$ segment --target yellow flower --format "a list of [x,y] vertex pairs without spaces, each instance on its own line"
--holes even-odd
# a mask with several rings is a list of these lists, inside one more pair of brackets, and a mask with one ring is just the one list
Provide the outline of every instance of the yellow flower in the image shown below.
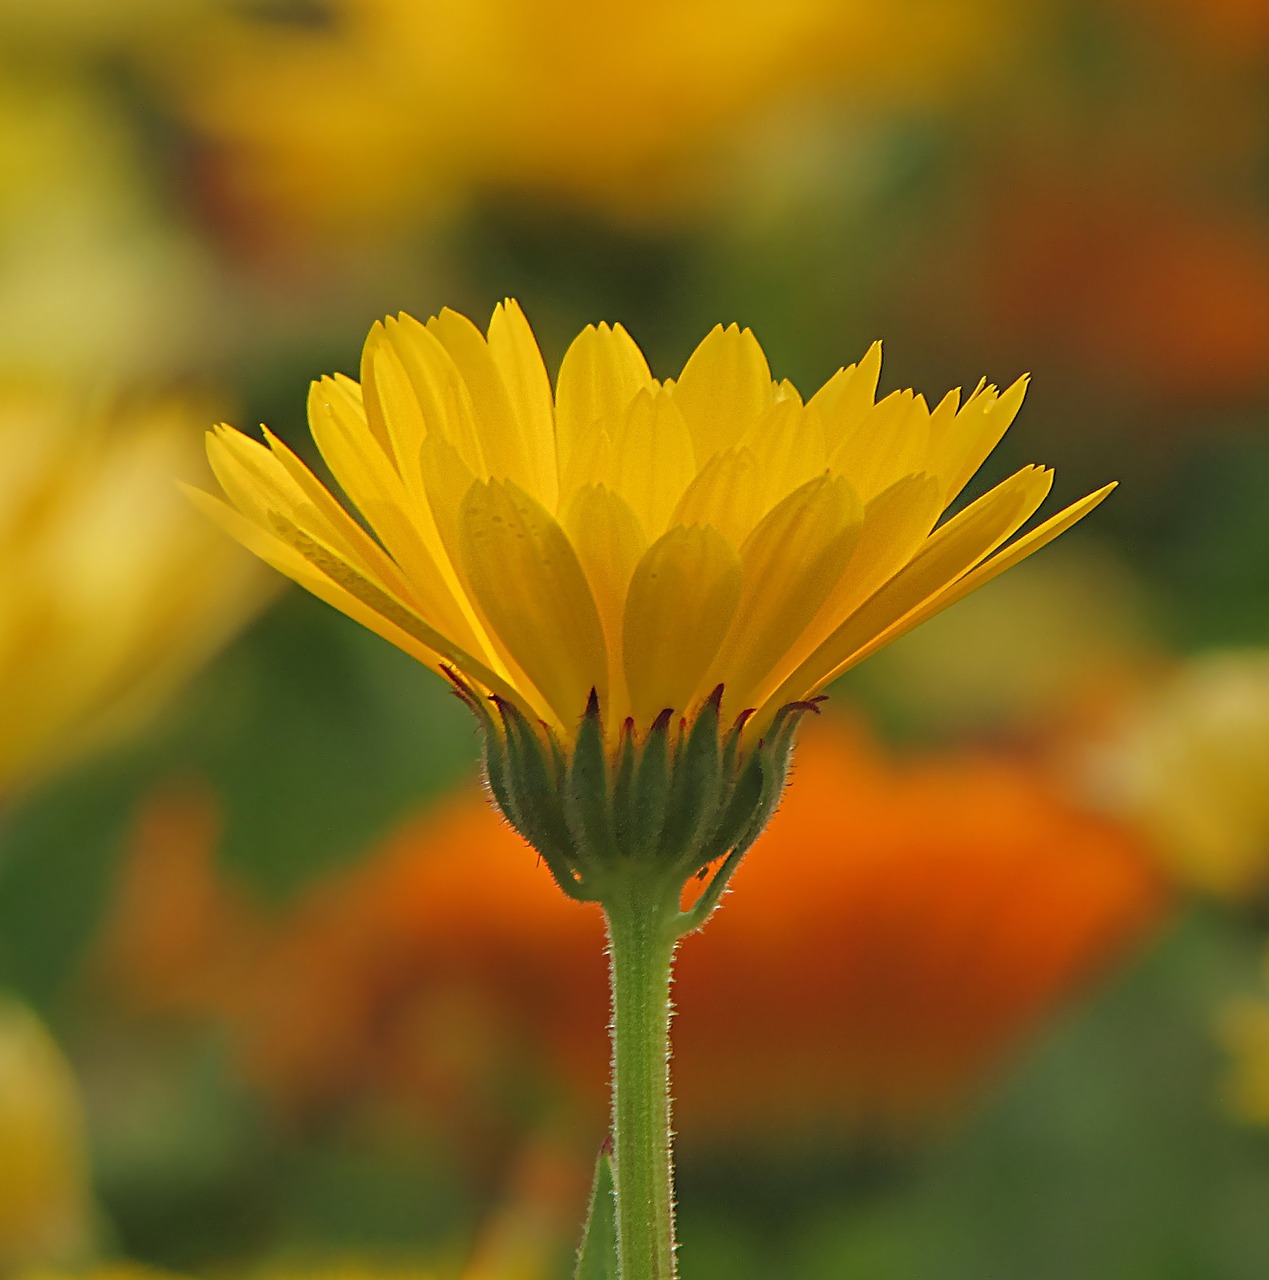
[[0,386],[0,696],[5,709],[0,729],[0,795],[4,795],[134,726],[239,628],[266,596],[250,561],[207,532],[172,489],[172,473],[196,473],[195,409],[172,402],[154,404],[131,413],[89,413],[63,402],[45,388]]
[[1009,59],[1031,21],[1000,0],[795,0],[737,5],[730,0],[645,0],[639,5],[593,5],[571,0],[472,0],[450,5],[420,0],[332,0],[330,21],[317,27],[236,10],[174,40],[161,68],[179,110],[210,136],[227,184],[248,206],[255,222],[275,220],[337,232],[401,227],[478,191],[532,191],[556,201],[596,206],[626,221],[679,209],[714,192],[755,125],[833,98],[910,105],[974,89]]
[[1218,1030],[1230,1057],[1230,1072],[1225,1084],[1226,1100],[1232,1111],[1245,1122],[1261,1126],[1269,1125],[1269,1002],[1261,998],[1246,996],[1228,1002],[1221,1012],[1218,1022]]
[[654,379],[637,345],[620,325],[585,328],[564,356],[554,397],[535,339],[517,304],[498,306],[486,335],[452,310],[423,324],[405,315],[375,325],[363,352],[361,385],[340,374],[314,384],[308,401],[312,434],[329,468],[372,531],[368,534],[283,443],[267,432],[265,446],[223,426],[208,437],[211,463],[233,506],[195,492],[197,503],[274,567],[437,671],[455,670],[473,689],[498,696],[570,743],[594,689],[612,748],[628,717],[642,734],[664,709],[691,718],[720,685],[723,717],[747,714],[749,739],[763,736],[781,706],[811,698],[858,661],[1056,537],[1105,497],[1108,485],[1008,544],[1048,494],[1051,472],[1028,466],[941,524],[939,519],[1005,432],[1023,399],[1024,379],[1002,393],[982,385],[964,402],[952,391],[932,410],[909,390],[875,401],[881,349],[839,372],[805,405],[792,384],[773,382],[762,350],[750,330],[714,328],[673,382]]
[[1142,823],[1155,840],[1168,867],[1185,884],[1219,898],[1236,901],[1264,893],[1269,886],[1269,649],[1211,653],[1185,665],[1135,711],[1113,744],[1095,762],[1114,801]]
[[69,1067],[45,1028],[25,1007],[0,994],[0,1154],[0,1274],[18,1266],[71,1261],[88,1246],[93,1212],[89,1190],[86,1135],[78,1089]]
[[[686,878],[725,856],[730,870],[770,817],[784,784],[794,725],[823,687],[862,659],[1050,540],[1099,503],[1108,485],[1009,544],[1049,492],[1051,472],[1028,466],[941,524],[940,519],[1008,427],[1024,396],[1024,379],[1002,394],[983,384],[963,403],[953,391],[934,408],[907,390],[875,402],[880,347],[837,374],[806,404],[789,382],[775,383],[752,332],[716,326],[673,381],[656,381],[636,344],[621,326],[587,327],[565,353],[554,395],[534,336],[515,302],[497,307],[486,335],[452,310],[423,324],[405,315],[374,326],[363,353],[361,385],[339,375],[312,386],[308,418],[321,455],[372,532],[351,516],[287,447],[266,431],[265,445],[223,426],[208,437],[211,462],[232,506],[195,491],[194,500],[251,549],[306,588],[451,679],[486,728],[486,770],[496,801],[570,894],[595,899],[611,854],[670,857]],[[695,909],[702,920],[717,899],[707,893]],[[484,699],[495,700],[503,723],[496,727]]]

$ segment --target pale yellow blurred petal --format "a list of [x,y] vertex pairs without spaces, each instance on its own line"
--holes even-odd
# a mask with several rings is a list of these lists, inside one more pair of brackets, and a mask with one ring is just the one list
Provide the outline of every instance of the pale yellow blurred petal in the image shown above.
[[4,994],[0,997],[0,1267],[7,1275],[15,1270],[75,1262],[84,1256],[90,1244],[94,1211],[90,1192],[86,1125],[78,1088],[70,1067],[50,1035],[30,1010]]

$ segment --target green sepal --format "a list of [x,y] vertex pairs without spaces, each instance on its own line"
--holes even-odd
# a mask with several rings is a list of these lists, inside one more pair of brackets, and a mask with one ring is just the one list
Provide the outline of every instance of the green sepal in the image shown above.
[[625,855],[630,855],[634,844],[636,824],[635,795],[635,780],[638,761],[638,751],[635,734],[635,723],[632,717],[624,721],[614,776],[612,805],[614,833],[618,850]]
[[598,696],[593,690],[569,750],[547,724],[534,725],[514,703],[492,695],[502,724],[497,724],[481,697],[457,675],[450,675],[457,693],[475,712],[485,733],[485,773],[494,799],[510,823],[539,853],[565,893],[584,901],[602,901],[622,875],[664,874],[680,883],[717,866],[700,907],[685,912],[681,921],[702,920],[717,902],[733,869],[773,816],[786,783],[795,731],[805,712],[818,712],[819,698],[788,703],[777,711],[763,739],[744,741],[751,710],[744,710],[724,736],[719,732],[723,687],[717,687],[691,720],[682,719],[672,737],[673,710],[663,710],[640,741],[633,719],[624,723],[615,750],[609,751]]
[[524,837],[542,856],[561,888],[572,896],[579,896],[579,882],[583,878],[563,810],[560,786],[549,744],[545,743],[517,707],[501,698],[494,698],[503,721],[505,753],[505,782],[511,801],[508,817]]
[[521,821],[508,780],[506,752],[502,734],[490,714],[484,699],[449,665],[441,665],[441,671],[453,686],[453,692],[477,717],[483,740],[483,772],[497,806],[510,823],[524,838],[529,839]]
[[739,842],[753,824],[756,814],[762,805],[769,785],[768,779],[773,767],[760,752],[755,752],[744,764],[738,777],[733,780],[715,826],[696,854],[693,873],[727,855]]
[[596,1163],[587,1217],[579,1250],[574,1280],[618,1280],[617,1231],[615,1208],[615,1183],[612,1160],[611,1139],[605,1141]]
[[587,858],[601,863],[611,860],[617,850],[610,796],[607,754],[597,693],[592,689],[585,713],[578,731],[564,793],[566,819],[576,847],[586,852]]
[[670,778],[668,737],[672,711],[666,708],[657,717],[645,738],[633,781],[628,845],[623,851],[633,857],[654,857],[662,845],[662,836],[669,798]]
[[676,854],[690,856],[717,821],[717,813],[723,786],[719,737],[719,713],[723,690],[721,685],[716,688],[700,711],[675,756],[668,804],[662,836],[663,848]]
[[756,757],[762,761],[763,783],[760,799],[752,812],[750,821],[735,841],[732,854],[742,855],[755,842],[775,813],[786,785],[792,752],[793,738],[803,715],[809,711],[818,714],[818,703],[821,699],[788,704],[778,711],[768,735],[757,747]]

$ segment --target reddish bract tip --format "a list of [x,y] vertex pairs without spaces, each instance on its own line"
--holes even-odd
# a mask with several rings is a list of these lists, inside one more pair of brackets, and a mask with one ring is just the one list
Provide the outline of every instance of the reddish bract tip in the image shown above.
[[588,699],[585,714],[588,717],[598,717],[600,714],[600,709],[599,700],[596,687],[592,687]]
[[651,726],[650,732],[664,731],[667,730],[673,715],[673,709],[667,707],[660,712]]
[[713,706],[716,710],[720,708],[724,692],[724,684],[720,683],[713,690],[706,701],[707,706]]

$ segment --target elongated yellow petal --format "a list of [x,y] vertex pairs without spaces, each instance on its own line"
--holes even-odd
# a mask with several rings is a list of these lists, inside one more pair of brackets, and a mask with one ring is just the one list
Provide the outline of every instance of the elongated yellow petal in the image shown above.
[[1019,411],[1030,380],[1025,376],[1015,381],[1004,393],[997,394],[994,388],[982,388],[960,409],[943,440],[936,434],[933,438],[934,447],[940,452],[939,471],[946,478],[945,501],[951,502],[963,489],[1006,433]]
[[924,475],[906,476],[865,504],[861,530],[848,569],[826,606],[836,617],[835,626],[847,617],[915,556],[933,529],[942,511],[940,485],[935,478]]
[[[907,631],[958,601],[1039,550],[1086,516],[1117,487],[1117,482],[1112,482],[1062,510],[999,551],[921,607],[916,613],[903,618],[903,630]],[[852,660],[857,663],[894,637],[883,635],[872,642]]]
[[740,445],[752,453],[763,485],[762,504],[768,511],[787,495],[827,469],[827,455],[822,421],[818,410],[803,406],[796,395],[783,397],[749,430]]
[[[449,309],[445,309],[426,323],[425,329],[437,338],[452,361],[467,391],[475,430],[489,475],[498,479],[516,479],[540,501],[543,478],[538,475],[530,440],[515,417],[510,398],[483,334],[470,320]],[[403,318],[402,331],[409,332],[409,327]]]
[[788,672],[785,656],[836,588],[846,569],[862,525],[863,505],[844,477],[824,475],[808,482],[782,500],[765,516],[740,549],[743,577],[741,595],[734,622],[708,682],[725,683],[725,704],[732,714],[756,705],[760,692],[769,692]]
[[510,482],[477,482],[465,497],[460,514],[459,540],[466,578],[489,626],[551,707],[557,724],[572,729],[584,709],[592,687],[607,701],[606,646],[596,605],[579,559],[563,529],[541,504]]
[[789,650],[779,672],[766,677],[752,698],[758,706],[825,641],[872,595],[911,560],[933,528],[942,510],[941,486],[933,476],[907,476],[865,505],[859,534],[840,579],[816,615]]
[[733,447],[769,408],[776,398],[769,367],[763,352],[752,332],[732,324],[725,329],[717,325],[696,348],[671,391],[692,436],[698,467],[703,465],[715,454]]
[[1033,467],[1023,469],[964,510],[934,533],[908,564],[854,611],[781,686],[771,701],[777,702],[799,698],[819,689],[842,664],[863,645],[969,571],[1010,537],[1036,510],[1051,487],[1052,473]]
[[275,464],[281,467],[322,519],[317,531],[338,550],[371,576],[379,578],[404,598],[408,598],[412,590],[402,577],[399,568],[391,558],[335,500],[301,460],[278,438],[265,427],[264,438]]
[[554,509],[558,500],[557,462],[555,438],[555,413],[550,380],[535,337],[518,303],[509,299],[495,308],[488,330],[487,340],[491,354],[500,372],[514,411],[515,417],[523,432],[532,461],[531,476],[537,477],[540,487],[539,498],[548,509]]
[[430,510],[420,480],[418,497],[411,500],[402,478],[364,427],[364,418],[338,385],[325,380],[310,387],[309,426],[322,458],[411,584],[411,594],[435,625],[488,662],[493,658],[477,620],[465,597]]
[[717,528],[737,549],[766,512],[766,485],[753,455],[748,449],[737,449],[714,455],[685,491],[671,517],[670,526],[700,524]]
[[421,434],[440,435],[452,444],[473,473],[483,478],[490,475],[471,395],[456,363],[435,334],[408,314],[384,320],[382,335],[371,355],[371,377],[383,404],[390,405],[389,423],[399,413],[403,422],[412,420],[417,411],[421,432],[411,431],[401,433],[399,449],[417,449]]
[[577,553],[596,602],[606,641],[610,709],[607,714],[618,723],[631,713],[623,666],[623,631],[626,600],[633,573],[648,545],[647,537],[638,517],[621,497],[602,485],[588,485],[575,491],[560,521]]
[[921,471],[927,466],[930,453],[930,414],[923,398],[906,391],[894,393],[863,414],[855,428],[846,434],[829,456],[829,467],[848,478],[866,502],[903,477]]
[[695,474],[691,438],[677,406],[671,395],[662,389],[654,393],[643,389],[635,397],[612,437],[607,467],[613,489],[621,495],[638,517],[648,535],[655,538],[663,532],[677,503]]
[[709,526],[673,527],[648,549],[634,572],[626,605],[624,631],[624,667],[634,716],[640,728],[646,728],[664,708],[686,715],[693,698],[731,624],[741,594],[742,570],[738,553],[720,533]]
[[[349,565],[342,566],[333,553],[319,554],[321,566],[277,533],[266,530],[222,501],[191,486],[180,485],[192,502],[216,523],[255,554],[313,594],[436,671],[444,664],[452,665],[472,681],[516,703],[529,716],[534,710],[511,686],[477,660],[453,646],[404,605],[360,577]],[[305,543],[306,550],[316,548],[317,543]],[[332,577],[328,567],[340,576]]]
[[621,414],[641,389],[654,389],[653,379],[640,349],[622,326],[587,326],[571,344],[561,364],[556,397],[556,438],[560,475],[567,472],[572,453],[597,422]]
[[762,737],[779,705],[808,696],[835,673],[1043,544],[1101,499],[1096,494],[1000,552],[1042,502],[1052,479],[1046,470],[1027,467],[941,525],[937,520],[1009,425],[1023,398],[1025,378],[1001,394],[983,381],[964,402],[952,391],[931,410],[923,397],[901,390],[876,403],[881,346],[837,374],[807,402],[788,381],[776,384],[751,332],[717,326],[695,350],[677,381],[657,382],[629,333],[609,324],[583,330],[564,356],[555,401],[535,338],[516,304],[496,307],[486,334],[452,310],[421,324],[404,314],[373,327],[362,354],[362,387],[338,374],[313,386],[309,421],[322,456],[368,527],[363,527],[291,451],[270,435],[267,448],[233,434],[216,436],[208,449],[225,491],[241,511],[238,532],[297,580],[362,620],[381,613],[380,634],[475,671],[478,686],[517,690],[524,711],[551,724],[567,750],[592,687],[600,698],[609,748],[614,751],[628,710],[646,727],[666,707],[691,715],[719,682],[730,709],[758,708],[747,732]]
[[878,342],[873,344],[859,362],[839,370],[809,401],[821,415],[830,452],[853,430],[875,401],[882,360],[882,345]]

